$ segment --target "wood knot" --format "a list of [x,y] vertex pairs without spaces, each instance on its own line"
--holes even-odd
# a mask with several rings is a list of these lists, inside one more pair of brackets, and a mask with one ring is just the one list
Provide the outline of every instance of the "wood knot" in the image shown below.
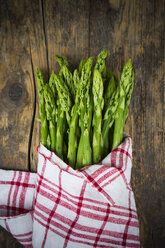
[[16,101],[20,100],[20,99],[22,96],[23,89],[21,84],[17,83],[13,83],[15,84],[12,84],[9,90],[9,96],[11,100],[15,102]]

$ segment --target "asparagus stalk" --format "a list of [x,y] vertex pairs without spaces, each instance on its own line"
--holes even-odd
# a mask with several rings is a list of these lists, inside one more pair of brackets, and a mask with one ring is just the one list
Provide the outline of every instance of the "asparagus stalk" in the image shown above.
[[121,77],[120,84],[120,98],[117,112],[118,116],[118,119],[115,120],[114,133],[113,137],[113,141],[112,150],[116,148],[121,142],[123,138],[123,133],[126,117],[127,119],[128,110],[128,106],[130,102],[133,86],[134,74],[132,68],[131,60],[129,59],[124,67]]
[[101,132],[102,114],[103,106],[104,106],[103,89],[103,83],[101,75],[99,71],[98,70],[94,70],[93,83],[92,91],[93,91],[94,112],[93,125],[94,130],[93,131],[93,161],[94,163],[98,163],[101,159],[101,143],[102,139]]
[[47,141],[47,149],[49,149],[50,151],[51,147],[51,143],[50,134],[48,132]]
[[69,71],[68,66],[69,68],[68,62],[66,58],[67,57],[61,56],[56,55],[55,58],[56,60],[59,64],[61,68],[59,74],[60,78],[65,81],[65,82],[67,85],[69,89],[70,94],[71,94],[73,100],[75,97],[75,89],[73,84],[73,80],[72,73]]
[[107,52],[106,50],[102,50],[98,56],[95,67],[94,69],[99,71],[101,73],[103,80],[103,82],[105,82],[107,74],[107,68],[106,70],[105,60],[107,56]]
[[72,97],[72,100],[76,99],[75,98],[75,94],[76,94],[73,82],[73,79],[72,74],[67,67],[68,66],[63,65],[61,69],[63,74],[63,77],[68,87],[70,93]]
[[[70,127],[71,117],[71,112],[72,104],[70,94],[68,87],[64,82],[60,76],[55,75],[54,78],[55,78],[55,82],[56,88],[58,92],[58,99],[59,107],[58,105],[57,124],[57,133],[58,145],[56,148],[56,149],[58,153],[61,158],[65,155],[64,152],[63,146],[67,144],[68,143],[67,138],[68,138],[68,134],[66,132],[65,139],[66,142],[63,141],[65,131],[67,128],[66,124],[65,119],[66,118],[68,126]],[[68,147],[66,148],[65,146],[65,150],[69,148]]]
[[37,75],[36,75],[38,86],[39,103],[39,111],[41,122],[41,143],[45,146],[47,147],[48,141],[47,143],[48,133],[48,125],[46,117],[45,107],[44,92],[43,94],[44,88],[44,79],[42,74],[40,70],[37,70]]
[[128,116],[128,108],[130,103],[133,90],[134,86],[134,74],[132,71],[131,79],[130,79],[132,82],[130,84],[128,91],[126,95],[125,104],[124,117],[124,121],[125,123]]
[[81,134],[78,148],[77,157],[77,165],[76,163],[77,168],[79,168],[86,165],[90,165],[92,162],[92,151],[90,141],[90,132],[92,117],[92,107],[90,95],[90,91],[92,66],[92,58],[89,58],[82,68],[82,72],[80,82],[80,103],[79,107],[80,115],[79,123],[81,130]]
[[84,59],[83,58],[80,62],[79,67],[79,77],[81,77],[82,71],[82,69],[85,63]]
[[109,150],[109,131],[112,126],[114,122],[117,117],[117,110],[119,98],[119,87],[117,87],[117,88],[113,93],[109,102],[108,108],[107,109],[104,115],[103,125],[102,130],[102,136],[103,140],[102,145],[102,155],[103,157],[107,155]]
[[68,124],[69,125],[70,125],[70,121],[71,117],[70,116],[72,104],[69,90],[67,86],[64,82],[59,76],[55,75],[55,82],[58,93],[59,99],[59,103],[61,106],[61,110],[65,112],[66,113],[66,117]]
[[78,110],[79,108],[79,104],[77,103],[75,103],[72,109],[71,118],[72,116],[71,120],[69,132],[68,143],[68,151],[67,158],[68,156],[69,165],[73,167],[74,169],[76,162],[76,158],[78,142],[78,136],[77,132],[79,116]]
[[[108,107],[110,99],[111,99],[113,93],[116,89],[118,85],[119,85],[117,76],[113,73],[111,71],[107,70],[107,74],[106,81],[107,83],[104,95],[104,102],[105,100],[104,109],[104,115]],[[108,153],[108,151],[111,151],[112,147],[113,140],[114,124],[115,123],[113,123],[111,128],[109,130],[107,135],[109,136],[109,139],[107,139],[103,142],[106,142],[105,147],[107,148],[105,149]]]
[[44,91],[45,105],[46,114],[49,125],[50,138],[51,144],[51,151],[55,152],[55,148],[56,142],[55,138],[56,134],[56,123],[55,125],[56,119],[56,108],[55,101],[52,90],[48,84],[47,83],[44,87]]
[[106,91],[104,95],[104,100],[105,104],[104,107],[105,111],[107,110],[109,103],[110,100],[112,95],[116,88],[117,87],[115,79],[113,75],[112,76],[108,84]]
[[55,55],[55,58],[58,63],[59,63],[59,64],[61,68],[64,64],[66,67],[70,67],[69,66],[68,62],[65,56],[63,56]]
[[[92,152],[90,140],[90,131],[92,119],[92,105],[90,99],[84,104],[88,104],[86,105],[89,106],[84,108],[88,108],[87,113],[82,113],[86,111],[82,110],[81,111],[80,118],[80,122],[81,134],[78,148],[77,157],[77,168],[80,168],[84,166],[92,164]],[[83,121],[84,120],[84,126],[82,126],[81,122]],[[88,83],[89,86],[90,82],[90,80]],[[86,94],[89,96],[89,93]],[[89,90],[86,91],[89,92]],[[88,120],[88,125],[87,123]],[[84,115],[84,118],[83,117]]]
[[56,123],[57,121],[56,140],[55,148],[57,156],[59,156],[62,160],[63,158],[63,154],[64,156],[63,152],[64,136],[65,128],[64,130],[65,122],[64,124],[65,120],[65,113],[61,106],[61,103],[60,105],[59,100],[57,100],[57,119]]
[[49,81],[49,85],[53,93],[55,100],[57,96],[57,92],[55,82],[55,73],[56,72],[52,71]]
[[75,96],[77,93],[79,82],[80,78],[79,80],[79,74],[77,69],[75,69],[73,75],[73,82],[75,90]]
[[68,145],[68,154],[67,156],[69,161],[69,165],[73,167],[74,168],[76,163],[76,159],[78,142],[79,135],[78,131],[79,129],[78,125],[79,115],[79,106],[80,94],[79,89],[80,85],[79,80],[79,75],[77,70],[75,70],[73,76],[74,85],[76,93],[75,102],[74,106],[72,107],[71,116],[71,120],[69,132]]

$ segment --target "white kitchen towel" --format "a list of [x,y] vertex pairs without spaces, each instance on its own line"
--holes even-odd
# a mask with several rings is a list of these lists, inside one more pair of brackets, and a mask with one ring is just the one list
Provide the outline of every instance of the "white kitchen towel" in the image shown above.
[[74,170],[53,153],[48,150],[41,144],[38,148],[38,163],[37,174],[26,172],[4,171],[0,170],[0,224],[9,231],[26,247],[32,247],[37,248],[41,247],[54,248],[58,248],[71,247],[69,248],[104,247],[116,248],[125,247],[140,247],[139,234],[139,226],[134,197],[130,182],[132,163],[132,145],[131,138],[126,136],[122,144],[109,154],[100,164],[88,166],[78,170]]

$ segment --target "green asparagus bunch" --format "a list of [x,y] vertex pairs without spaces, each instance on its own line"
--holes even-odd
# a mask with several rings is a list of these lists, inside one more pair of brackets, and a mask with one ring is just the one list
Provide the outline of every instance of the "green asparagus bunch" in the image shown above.
[[92,57],[88,58],[86,62],[82,58],[78,68],[71,72],[69,68],[69,64],[66,57],[56,55],[55,58],[60,67],[59,73],[52,72],[48,83],[46,83],[40,70],[38,70],[36,76],[38,84],[39,106],[39,110],[41,125],[41,141],[43,145],[58,155],[62,159],[76,170],[84,166],[99,163],[102,159],[122,142],[125,123],[128,116],[128,110],[134,85],[134,75],[130,58],[123,69],[120,81],[114,73],[107,69],[105,61],[107,54],[107,50],[102,50],[98,57],[94,67],[92,63]]

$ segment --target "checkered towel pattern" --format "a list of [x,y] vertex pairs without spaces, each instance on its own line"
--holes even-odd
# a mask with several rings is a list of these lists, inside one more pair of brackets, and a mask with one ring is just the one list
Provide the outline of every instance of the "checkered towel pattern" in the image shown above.
[[130,137],[125,137],[124,142],[112,152],[98,165],[87,166],[79,170],[74,170],[53,153],[48,150],[41,144],[38,148],[38,165],[37,174],[26,172],[0,170],[0,225],[10,232],[18,241],[28,248],[32,247],[37,248],[41,247],[54,248],[61,248],[68,247],[72,248],[107,247],[113,248],[128,247],[140,248],[138,219],[137,215],[133,192],[131,188],[130,181],[132,162],[132,145]]

